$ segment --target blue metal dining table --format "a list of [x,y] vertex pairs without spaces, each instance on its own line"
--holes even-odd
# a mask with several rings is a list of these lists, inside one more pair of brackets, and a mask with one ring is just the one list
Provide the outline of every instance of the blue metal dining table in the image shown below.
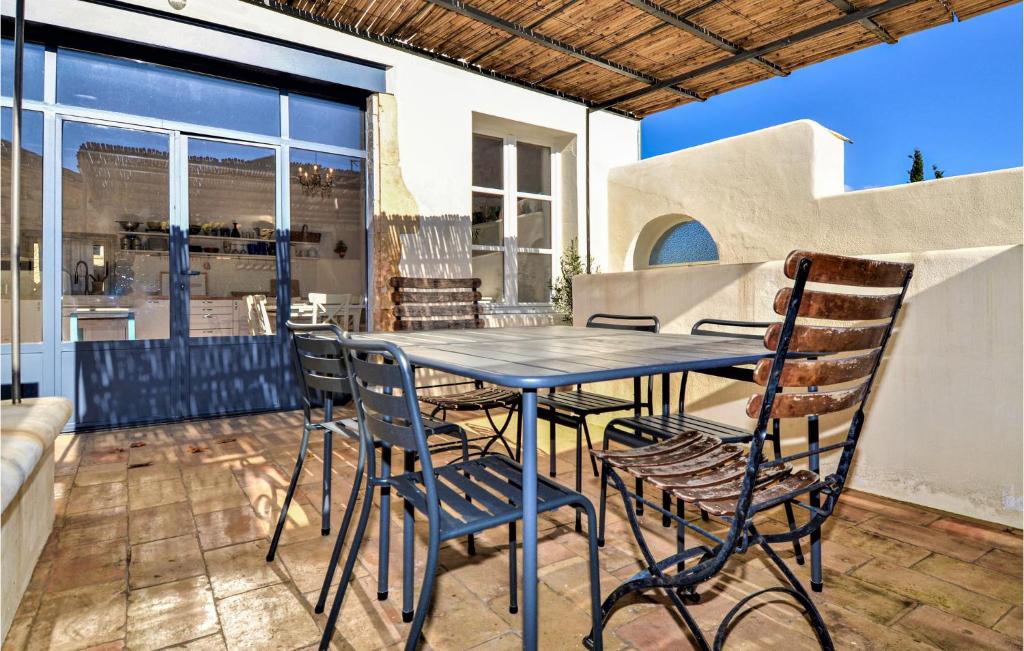
[[717,368],[752,363],[771,354],[760,341],[727,337],[668,334],[562,326],[540,326],[465,330],[440,330],[416,332],[375,333],[369,336],[394,342],[402,347],[414,366],[431,369],[522,391],[522,459],[524,486],[522,632],[523,648],[532,651],[537,648],[538,633],[537,568],[537,390],[568,385],[660,375],[662,379],[662,411],[667,414],[669,409],[669,373]]

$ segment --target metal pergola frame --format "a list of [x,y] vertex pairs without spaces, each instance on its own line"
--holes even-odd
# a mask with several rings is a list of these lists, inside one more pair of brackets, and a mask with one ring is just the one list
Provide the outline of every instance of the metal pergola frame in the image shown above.
[[11,219],[10,254],[12,315],[11,324],[11,399],[13,404],[19,404],[22,399],[21,374],[20,284],[21,239],[20,212],[22,113],[23,67],[25,27],[25,11],[24,0],[16,0],[15,11],[15,48],[13,82],[11,177]]

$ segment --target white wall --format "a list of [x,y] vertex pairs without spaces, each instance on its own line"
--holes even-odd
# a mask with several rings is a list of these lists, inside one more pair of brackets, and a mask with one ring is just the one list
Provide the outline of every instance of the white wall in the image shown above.
[[[1020,528],[1024,503],[1022,496],[1022,353],[1022,245],[868,256],[882,259],[911,261],[916,267],[906,304],[869,404],[865,430],[858,449],[851,486],[869,492]],[[578,276],[574,282],[575,322],[580,325],[593,311],[658,315],[664,332],[685,333],[701,317],[778,321],[770,306],[776,290],[787,283],[779,261],[765,263],[667,267],[633,272]],[[687,409],[735,425],[751,427],[742,407],[754,390],[751,385],[695,376],[688,388]],[[803,437],[802,423],[787,422],[782,431],[791,452]],[[823,419],[823,444],[835,442],[846,433],[835,428],[836,418]],[[626,393],[630,389],[621,383],[613,389]]]
[[621,166],[610,171],[608,190],[608,271],[642,268],[657,236],[644,238],[644,226],[668,214],[699,220],[717,241],[721,262],[754,262],[781,259],[793,248],[808,248],[844,254],[892,253],[1021,243],[1024,208],[1024,172],[1019,168],[853,192],[843,192],[843,154],[846,144],[825,127],[805,119]]

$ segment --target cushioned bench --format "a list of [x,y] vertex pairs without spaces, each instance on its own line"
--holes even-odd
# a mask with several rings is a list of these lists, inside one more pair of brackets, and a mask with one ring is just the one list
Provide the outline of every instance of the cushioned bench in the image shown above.
[[2,550],[2,627],[1,640],[6,634],[54,523],[54,441],[72,414],[71,402],[63,398],[49,397],[24,400],[20,405],[12,405],[8,400],[0,404],[0,500],[2,504],[2,526],[0,530],[0,546]]

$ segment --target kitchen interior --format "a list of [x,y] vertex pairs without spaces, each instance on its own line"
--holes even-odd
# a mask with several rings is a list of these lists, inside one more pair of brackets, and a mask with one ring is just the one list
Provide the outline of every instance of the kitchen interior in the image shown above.
[[[92,124],[66,122],[63,141],[62,218],[63,224],[61,321],[64,341],[91,341],[165,339],[169,337],[170,295],[181,279],[170,277],[170,171],[170,160],[168,135]],[[190,265],[189,333],[193,337],[271,335],[276,328],[277,265],[277,150],[266,146],[232,143],[192,137],[187,139],[188,242]],[[310,321],[315,313],[309,293],[345,297],[354,307],[346,313],[352,329],[362,317],[364,273],[363,161],[343,156],[292,149],[289,179],[290,233],[288,239],[291,294],[290,319]]]

